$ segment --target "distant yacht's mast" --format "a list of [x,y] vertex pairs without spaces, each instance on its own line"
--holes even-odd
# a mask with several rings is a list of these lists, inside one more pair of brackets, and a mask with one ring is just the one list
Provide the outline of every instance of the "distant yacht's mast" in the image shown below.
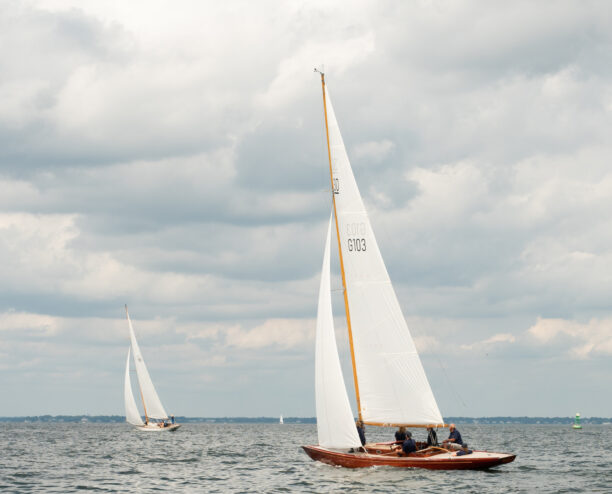
[[345,275],[341,243],[336,206],[334,181],[331,154],[329,134],[326,97],[324,73],[316,69],[314,70],[321,75],[326,135],[331,185],[334,216],[338,245],[338,249],[342,280],[344,301],[350,347],[357,407],[359,419],[362,420],[360,398],[354,350],[351,322]]

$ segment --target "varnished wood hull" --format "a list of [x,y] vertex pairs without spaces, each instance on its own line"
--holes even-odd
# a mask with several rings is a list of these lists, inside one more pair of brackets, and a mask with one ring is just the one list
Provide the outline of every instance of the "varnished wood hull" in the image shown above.
[[457,456],[455,452],[444,452],[427,456],[397,456],[397,453],[385,452],[374,445],[367,445],[368,453],[361,452],[355,453],[346,453],[330,450],[316,446],[302,446],[304,450],[313,460],[336,466],[340,466],[348,468],[362,468],[376,466],[389,466],[403,468],[423,468],[437,470],[471,470],[486,469],[514,461],[516,455],[481,451],[474,451],[471,455]]

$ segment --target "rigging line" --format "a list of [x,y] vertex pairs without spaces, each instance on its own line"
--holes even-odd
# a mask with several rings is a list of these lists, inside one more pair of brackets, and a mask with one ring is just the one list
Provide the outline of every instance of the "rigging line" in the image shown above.
[[450,387],[456,398],[460,401],[464,408],[467,408],[467,405],[461,396],[453,385],[447,372],[441,360],[437,354],[435,355],[434,355],[439,365],[442,370],[445,377],[447,381],[448,386]]

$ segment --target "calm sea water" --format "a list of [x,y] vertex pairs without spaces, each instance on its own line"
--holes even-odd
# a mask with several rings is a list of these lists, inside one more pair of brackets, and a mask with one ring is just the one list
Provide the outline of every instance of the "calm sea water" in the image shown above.
[[[316,443],[316,425],[188,424],[175,433],[142,433],[122,424],[0,424],[0,492],[49,492],[66,493],[84,491],[138,493],[173,492],[248,493],[404,492],[525,493],[577,493],[612,492],[612,426],[587,426],[579,432],[565,426],[509,425],[467,425],[458,427],[470,447],[516,453],[518,457],[514,463],[483,472],[457,471],[452,472],[402,469],[384,467],[352,470],[329,466],[309,460],[299,445]],[[367,440],[390,440],[394,431],[390,429],[370,429]],[[423,431],[413,431],[418,438],[423,435]]]

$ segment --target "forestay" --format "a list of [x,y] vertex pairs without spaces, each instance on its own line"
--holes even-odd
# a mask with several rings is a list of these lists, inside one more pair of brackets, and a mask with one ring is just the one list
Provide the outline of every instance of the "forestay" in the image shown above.
[[150,377],[138,345],[129,315],[126,307],[126,313],[129,327],[132,349],[134,356],[135,366],[144,403],[146,417],[163,420],[168,418],[167,414],[157,394]]
[[326,448],[343,449],[361,446],[346,390],[339,359],[335,336],[332,311],[330,280],[330,256],[331,218],[330,219],[326,240],[320,285],[316,332],[315,375],[316,408],[317,416],[317,426],[319,445]]
[[334,196],[342,252],[351,325],[361,412],[361,417],[366,423],[381,424],[442,425],[443,421],[397,299],[382,258],[354,177],[326,86],[325,92]]
[[124,391],[126,421],[133,425],[144,425],[136,404],[132,391],[130,375],[129,373],[130,369],[130,350],[128,347],[128,352],[126,364]]

